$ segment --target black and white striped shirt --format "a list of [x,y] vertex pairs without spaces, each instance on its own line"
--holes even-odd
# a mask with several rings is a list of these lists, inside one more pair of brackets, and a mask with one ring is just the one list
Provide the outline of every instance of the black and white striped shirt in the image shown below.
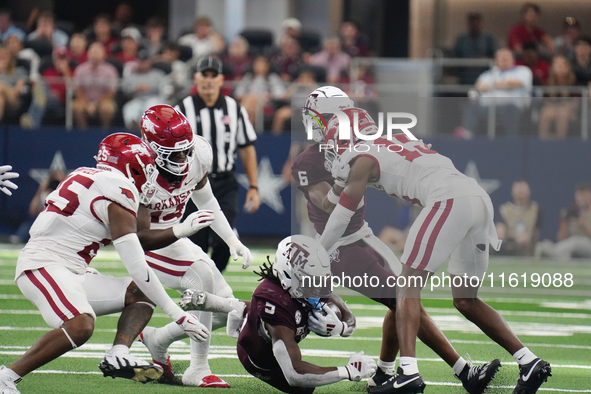
[[194,132],[203,137],[211,144],[213,152],[213,162],[208,174],[215,174],[233,171],[237,155],[236,149],[246,147],[255,143],[257,136],[245,109],[235,99],[221,94],[213,107],[207,107],[199,95],[195,94],[182,100],[175,108],[183,113],[187,118]]

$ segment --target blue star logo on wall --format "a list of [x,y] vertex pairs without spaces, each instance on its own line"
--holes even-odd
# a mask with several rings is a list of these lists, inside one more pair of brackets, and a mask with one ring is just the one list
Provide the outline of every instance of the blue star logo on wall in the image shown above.
[[[269,158],[265,156],[261,158],[258,167],[258,185],[259,195],[262,203],[267,205],[277,213],[282,214],[285,210],[285,208],[281,198],[280,192],[288,185],[281,175],[275,175]],[[246,174],[236,174],[237,180],[241,186],[248,190],[250,186],[250,182]]]
[[48,169],[34,168],[29,170],[29,175],[34,179],[40,184],[48,179],[49,174],[58,171],[62,172],[66,177],[70,171],[66,167],[61,151],[56,151],[52,160],[51,164]]
[[477,182],[489,195],[500,187],[501,183],[499,179],[481,179],[476,164],[472,159],[467,164],[466,168],[464,172],[465,175],[472,178],[476,180]]

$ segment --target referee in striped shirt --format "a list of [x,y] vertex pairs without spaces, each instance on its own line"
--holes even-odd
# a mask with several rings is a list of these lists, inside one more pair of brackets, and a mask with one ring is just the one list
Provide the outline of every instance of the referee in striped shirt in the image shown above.
[[[250,213],[256,212],[260,205],[257,180],[257,159],[254,144],[257,138],[256,133],[248,117],[246,110],[233,98],[219,93],[223,84],[222,63],[219,59],[209,56],[199,60],[195,77],[198,92],[194,95],[186,97],[176,106],[187,118],[194,132],[203,137],[211,144],[213,152],[213,162],[208,174],[213,192],[231,226],[234,227],[238,212],[238,184],[234,173],[237,150],[240,155],[245,172],[250,182],[250,187],[246,196],[245,209]],[[211,257],[220,271],[224,271],[230,257],[228,246],[209,226],[190,238],[206,252],[212,247]],[[190,201],[185,216],[196,210]]]

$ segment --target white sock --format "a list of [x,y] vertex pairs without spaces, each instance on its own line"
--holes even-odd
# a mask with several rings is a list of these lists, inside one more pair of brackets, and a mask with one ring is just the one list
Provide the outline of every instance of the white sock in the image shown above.
[[122,344],[118,344],[120,345],[114,345],[108,352],[109,354],[114,355],[126,355],[130,354],[130,348]]
[[460,375],[464,368],[467,364],[466,360],[462,357],[460,357],[456,362],[452,368],[453,368],[454,373],[458,376]]
[[11,381],[15,383],[18,383],[22,378],[22,377],[12,370],[10,368],[2,366],[2,368],[0,368],[0,381]]
[[206,294],[205,301],[203,306],[205,310],[213,312],[221,312],[228,313],[235,309],[237,309],[240,307],[241,301],[235,298],[229,298],[221,297],[207,292],[203,292]]
[[399,360],[400,367],[403,369],[403,374],[406,375],[411,375],[419,373],[416,357],[400,357]]
[[524,365],[529,363],[533,361],[537,358],[527,347],[523,347],[523,348],[519,350],[513,354],[513,357],[519,365]]
[[[190,341],[191,351],[191,356],[190,367],[195,367],[205,372],[210,371],[206,374],[211,374],[208,362],[208,356],[211,338],[211,336],[205,341],[198,341],[192,340]],[[201,324],[205,325],[211,333],[212,317],[212,312],[198,311],[191,311],[199,320]]]
[[394,375],[395,371],[395,361],[389,362],[383,361],[380,359],[378,359],[377,366],[384,372],[389,375]]
[[182,327],[174,322],[171,322],[163,327],[156,329],[154,332],[156,338],[155,339],[158,345],[166,349],[174,342],[187,337]]

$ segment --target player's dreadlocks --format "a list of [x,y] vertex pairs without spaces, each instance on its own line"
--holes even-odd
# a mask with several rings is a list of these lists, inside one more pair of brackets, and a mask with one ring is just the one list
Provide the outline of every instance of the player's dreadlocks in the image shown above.
[[[257,275],[261,277],[257,280],[262,281],[263,279],[267,279],[273,282],[278,284],[279,282],[278,278],[273,274],[273,264],[270,260],[270,256],[267,256],[267,262],[264,262],[262,266],[259,266],[260,271],[252,271]],[[268,263],[269,265],[266,264]]]

